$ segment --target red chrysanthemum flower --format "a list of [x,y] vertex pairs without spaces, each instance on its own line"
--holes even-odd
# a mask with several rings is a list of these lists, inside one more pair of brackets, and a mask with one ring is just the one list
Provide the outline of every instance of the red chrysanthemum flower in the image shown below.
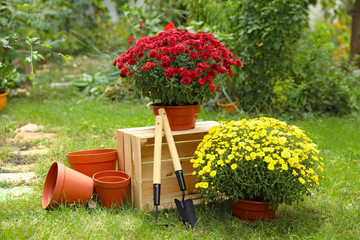
[[143,29],[145,25],[145,21],[141,21],[140,24],[139,28],[142,29]]
[[137,53],[137,55],[140,59],[141,58],[144,56],[144,52],[142,51],[141,51]]
[[128,61],[128,64],[131,65],[135,65],[136,61],[134,58],[130,58]]
[[207,83],[211,83],[212,82],[212,78],[210,76],[207,76],[203,77],[204,81]]
[[127,41],[127,43],[129,46],[135,43],[134,37],[132,36],[130,36]]
[[119,73],[120,77],[125,78],[127,77],[126,73],[120,73],[120,75]]
[[210,84],[209,87],[209,91],[212,92],[215,90],[215,85],[214,84]]
[[195,52],[191,52],[189,55],[190,58],[194,60],[198,59],[197,58],[197,54]]
[[145,69],[150,69],[158,64],[151,62],[146,62],[145,67]]
[[126,66],[124,66],[120,69],[121,71],[121,73],[127,73],[129,70],[130,69]]
[[186,85],[190,84],[191,81],[189,77],[183,77],[181,81],[184,85]]
[[156,49],[153,49],[149,52],[149,56],[152,58],[156,58],[156,57],[158,53]]
[[167,69],[166,67],[165,74],[168,78],[173,78],[174,76],[174,69],[169,67]]
[[198,83],[201,87],[202,86],[205,84],[205,80],[202,78],[201,77],[198,81]]
[[175,24],[171,22],[167,24],[163,29],[164,31],[172,29],[175,27]]
[[197,79],[198,74],[197,73],[195,70],[191,70],[189,73],[190,78],[194,80]]
[[235,61],[237,66],[241,67],[242,65],[242,63],[240,59],[238,57]]

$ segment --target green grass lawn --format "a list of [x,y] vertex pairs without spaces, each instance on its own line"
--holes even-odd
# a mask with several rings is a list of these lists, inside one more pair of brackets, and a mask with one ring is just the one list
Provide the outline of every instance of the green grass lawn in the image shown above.
[[[121,128],[152,126],[155,120],[151,109],[141,102],[125,102],[115,103],[102,101],[81,99],[76,89],[70,87],[62,89],[50,89],[48,84],[43,83],[40,87],[31,88],[31,96],[20,95],[10,98],[6,110],[0,112],[0,164],[6,163],[11,155],[9,141],[4,140],[14,136],[15,129],[21,124],[29,122],[45,126],[45,132],[54,132],[58,134],[56,141],[38,141],[31,143],[36,146],[44,146],[50,149],[49,154],[35,158],[37,179],[27,185],[34,187],[34,191],[24,196],[0,199],[0,239],[211,239],[358,239],[360,235],[360,115],[344,117],[323,117],[291,121],[306,132],[318,145],[325,163],[325,178],[321,185],[312,196],[307,197],[305,201],[291,206],[280,205],[273,220],[268,222],[259,221],[254,223],[240,221],[232,216],[227,202],[195,206],[199,224],[198,231],[187,230],[181,223],[176,209],[164,210],[160,212],[159,219],[166,223],[174,223],[174,226],[164,227],[154,225],[154,212],[143,212],[133,208],[128,204],[117,210],[98,207],[90,209],[85,206],[62,206],[50,211],[43,210],[41,206],[42,189],[48,169],[55,160],[66,164],[66,153],[79,150],[99,148],[116,148],[115,131]],[[202,109],[199,120],[221,120],[240,119],[241,115],[220,113],[216,110]],[[2,184],[0,187],[9,188],[7,184]]]

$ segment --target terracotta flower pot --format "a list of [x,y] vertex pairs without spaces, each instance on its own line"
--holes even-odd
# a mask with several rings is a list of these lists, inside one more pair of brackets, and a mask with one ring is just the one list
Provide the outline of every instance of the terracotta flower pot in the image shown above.
[[121,206],[125,202],[127,189],[130,182],[130,175],[121,171],[109,170],[105,171],[99,172],[93,175],[94,185],[95,183],[95,189],[98,195],[101,204],[109,208],[114,207],[116,208]]
[[67,167],[61,163],[57,162],[53,163],[48,172],[45,182],[43,190],[42,199],[42,207],[45,209],[49,209],[55,207],[60,203],[71,204],[83,203],[87,201],[92,197],[94,189],[94,184],[92,178],[85,175]]
[[7,102],[7,96],[8,92],[7,91],[3,93],[0,93],[0,111],[6,108]]
[[264,220],[262,219],[269,220],[275,217],[275,209],[270,208],[269,206],[269,202],[256,201],[244,200],[240,199],[239,198],[237,202],[235,202],[231,199],[229,199],[230,204],[233,215],[241,219],[249,221]]
[[233,101],[234,104],[230,103],[227,98],[223,98],[216,101],[216,104],[221,110],[233,112],[237,112],[237,110],[234,105],[238,106],[238,99],[236,98],[237,99]]
[[94,150],[85,150],[81,151],[73,152],[66,154],[67,160],[71,168],[88,176],[92,177],[95,173],[106,170],[116,170],[117,150],[115,149],[96,149]]
[[195,124],[197,120],[198,114],[200,111],[200,105],[196,105],[174,106],[165,106],[151,105],[152,108],[155,115],[159,115],[158,113],[158,109],[163,107],[166,111],[167,116],[169,121],[170,127],[172,131],[184,130],[188,130],[194,128],[195,128]]

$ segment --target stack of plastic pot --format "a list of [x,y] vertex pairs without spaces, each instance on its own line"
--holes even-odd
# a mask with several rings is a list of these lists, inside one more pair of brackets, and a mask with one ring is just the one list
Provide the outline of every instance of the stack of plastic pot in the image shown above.
[[50,209],[55,207],[62,203],[65,204],[83,204],[90,200],[95,192],[97,193],[101,204],[107,207],[120,207],[125,201],[125,197],[128,185],[130,181],[130,175],[124,172],[116,170],[117,149],[96,149],[94,150],[88,150],[72,152],[66,155],[70,168],[61,163],[57,162],[53,163],[48,172],[43,189],[42,202],[43,209]]

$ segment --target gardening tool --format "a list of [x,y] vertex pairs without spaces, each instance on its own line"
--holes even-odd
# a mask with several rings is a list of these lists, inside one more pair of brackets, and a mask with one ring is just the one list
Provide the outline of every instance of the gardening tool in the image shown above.
[[163,120],[163,126],[165,133],[166,139],[169,147],[170,153],[175,171],[175,172],[180,189],[183,194],[181,202],[175,198],[175,203],[182,221],[186,225],[192,227],[190,228],[195,228],[197,223],[197,219],[192,199],[185,200],[185,193],[186,187],[183,173],[181,165],[178,154],[172,134],[166,113],[165,109],[161,108],[158,111]]
[[161,159],[162,137],[162,132],[163,122],[162,117],[158,115],[156,117],[155,134],[154,153],[153,175],[153,185],[154,203],[156,210],[155,220],[157,225],[158,217],[158,207],[160,204],[161,181]]

